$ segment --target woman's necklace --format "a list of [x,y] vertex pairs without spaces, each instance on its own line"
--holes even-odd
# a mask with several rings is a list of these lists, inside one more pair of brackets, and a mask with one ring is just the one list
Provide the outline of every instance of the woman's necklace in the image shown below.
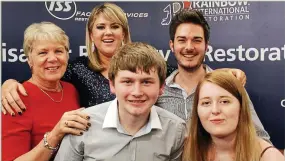
[[37,85],[33,79],[34,78],[31,79],[38,88],[45,94],[54,102],[59,103],[63,100],[63,95],[64,95],[63,91],[63,87],[62,86],[60,82],[59,84],[61,91],[61,97],[59,101],[58,99],[58,101],[53,99],[50,95]]
[[54,100],[50,95],[38,86],[39,89],[50,98],[53,102],[60,103],[63,99],[63,89],[60,83],[61,91],[61,99],[58,101]]

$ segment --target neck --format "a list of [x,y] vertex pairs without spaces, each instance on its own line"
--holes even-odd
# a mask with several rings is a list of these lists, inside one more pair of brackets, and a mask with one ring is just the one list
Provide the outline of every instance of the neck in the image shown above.
[[103,54],[99,54],[100,56],[100,64],[105,68],[109,68],[109,65],[112,57],[108,57]]
[[236,135],[234,134],[231,135],[226,137],[220,138],[216,137],[212,137],[212,141],[214,146],[215,146],[216,151],[233,151],[235,146]]
[[149,118],[150,112],[148,115],[136,116],[131,115],[127,113],[123,112],[119,110],[119,119],[120,123],[129,135],[135,135],[147,122]]
[[193,71],[188,71],[183,68],[179,66],[178,67],[178,74],[176,76],[174,80],[174,82],[178,84],[184,89],[188,92],[186,93],[189,94],[195,89],[198,84],[199,81],[206,75],[206,71],[203,67],[203,65],[201,65],[197,70]]
[[100,62],[102,66],[102,67],[105,69],[101,71],[101,73],[104,77],[108,79],[108,72],[110,64],[111,58],[107,57],[102,54],[100,54]]
[[33,75],[32,76],[29,80],[31,82],[40,88],[47,91],[51,91],[58,92],[62,90],[60,83],[60,80],[54,81],[49,81],[43,80]]
[[228,160],[233,160],[235,156],[235,149],[236,133],[234,133],[229,136],[221,138],[212,136],[212,147],[215,158],[215,160],[223,161],[225,160],[230,161]]

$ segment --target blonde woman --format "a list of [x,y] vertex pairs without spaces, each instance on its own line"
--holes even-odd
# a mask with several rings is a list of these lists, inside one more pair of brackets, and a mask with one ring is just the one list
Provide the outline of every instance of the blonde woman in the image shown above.
[[199,82],[196,90],[192,115],[191,122],[187,123],[190,129],[189,134],[189,139],[187,140],[184,148],[183,161],[274,161],[282,161],[284,158],[281,153],[270,144],[257,136],[255,130],[254,125],[251,120],[250,108],[248,106],[248,98],[245,90],[241,83],[232,75],[221,71],[214,71],[206,75],[204,79]]
[[79,100],[77,92],[73,85],[69,83],[60,80],[65,72],[69,56],[69,39],[63,30],[54,24],[49,22],[33,23],[25,30],[23,47],[25,55],[28,57],[28,63],[30,67],[32,75],[30,79],[22,84],[30,95],[21,98],[28,109],[21,117],[12,117],[8,115],[2,115],[2,161],[46,161],[53,158],[59,145],[65,134],[82,135],[91,125],[88,120],[89,116],[81,112],[79,108]]

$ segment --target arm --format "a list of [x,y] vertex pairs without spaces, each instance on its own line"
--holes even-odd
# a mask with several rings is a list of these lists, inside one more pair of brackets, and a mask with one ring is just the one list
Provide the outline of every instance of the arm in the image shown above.
[[63,139],[57,154],[54,160],[55,161],[82,161],[84,157],[84,142],[82,141],[83,136],[75,137],[77,136],[68,135],[63,138]]
[[284,157],[281,153],[282,152],[280,152],[275,148],[271,148],[267,150],[266,151],[260,160],[261,161],[284,161],[285,158]]
[[29,151],[31,147],[30,148],[31,139],[32,119],[27,115],[22,116],[24,117],[13,117],[6,115],[2,115],[2,160],[5,161],[11,161],[15,159],[17,157]]
[[18,92],[24,96],[27,96],[27,93],[22,84],[18,83],[16,80],[10,79],[8,80],[6,80],[2,85],[2,106],[2,110],[3,114],[6,114],[8,112],[11,116],[15,116],[16,115],[13,109],[19,114],[23,114],[21,113],[26,110],[26,107],[20,98]]
[[[88,119],[87,115],[79,111],[83,109],[79,109],[77,110],[76,110],[64,113],[64,114],[61,119],[47,136],[47,141],[49,145],[50,146],[55,148],[61,141],[65,134],[82,135],[85,130],[91,125],[89,124],[88,126]],[[26,148],[21,151],[22,152],[16,154],[8,149],[9,153],[13,153],[14,157],[19,157],[14,160],[17,161],[27,161],[25,160],[34,161],[47,161],[52,157],[52,153],[53,151],[45,147],[44,144],[43,140],[35,147],[31,150],[30,149],[31,140],[26,140],[28,141],[25,141]],[[5,140],[7,144],[15,145],[22,143],[23,142],[18,142],[19,138],[17,139],[18,134],[14,135],[10,133],[11,138]],[[31,130],[26,132],[26,135],[21,138],[25,140],[26,137],[31,138]],[[25,126],[22,122],[23,118],[25,118],[25,115],[22,116],[24,117],[20,117],[16,118],[19,125],[20,122]],[[14,127],[12,126],[7,125],[7,129],[8,128],[12,131]],[[13,119],[12,117],[8,116],[6,116],[6,118]],[[11,142],[16,142],[13,144],[11,144]],[[32,125],[28,126],[32,128]],[[16,147],[12,150],[17,149]]]
[[284,161],[285,158],[284,157],[281,152],[277,150],[277,149],[273,147],[266,149],[268,147],[273,146],[271,145],[267,142],[261,139],[259,139],[259,142],[261,146],[261,149],[263,152],[264,153],[260,155],[262,155],[260,159],[260,161]]
[[175,146],[174,146],[175,148],[170,155],[170,161],[180,161],[182,160],[182,156],[184,145],[185,140],[187,137],[187,132],[186,125],[184,122],[182,125],[181,123],[179,127],[178,128],[177,133]]

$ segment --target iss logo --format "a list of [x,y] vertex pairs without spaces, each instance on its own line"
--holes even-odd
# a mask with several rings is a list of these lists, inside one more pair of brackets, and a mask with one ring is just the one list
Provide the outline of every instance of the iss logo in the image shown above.
[[75,14],[77,10],[76,5],[77,4],[73,1],[53,1],[51,2],[45,2],[45,5],[48,12],[54,17],[61,20],[66,20],[71,19]]

